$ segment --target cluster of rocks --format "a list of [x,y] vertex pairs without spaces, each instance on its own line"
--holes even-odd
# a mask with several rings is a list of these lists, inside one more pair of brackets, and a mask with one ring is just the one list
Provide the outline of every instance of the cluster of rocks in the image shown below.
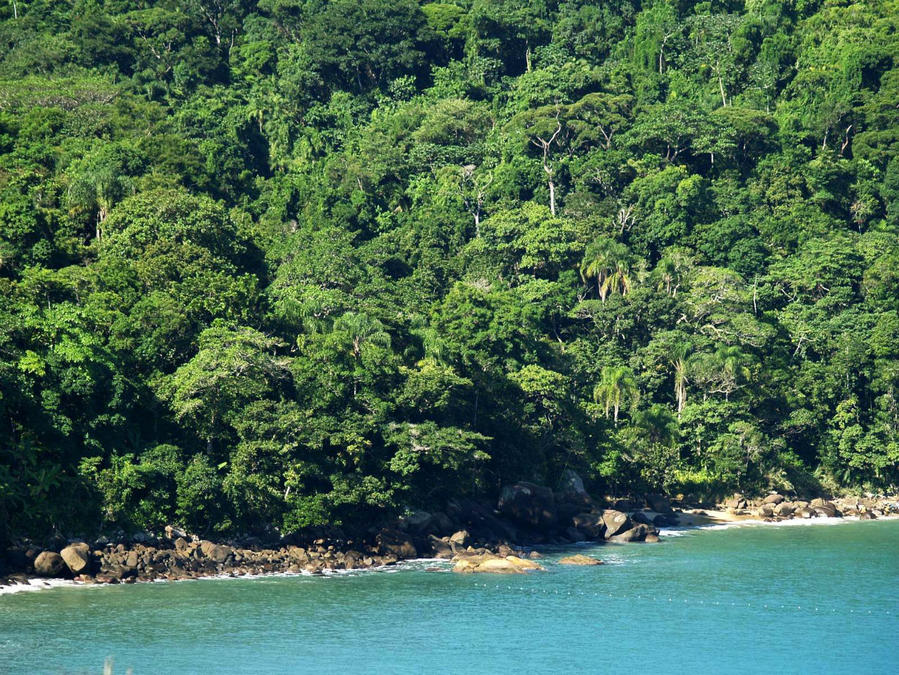
[[865,520],[874,519],[899,512],[899,504],[886,498],[840,498],[831,501],[823,498],[816,498],[809,501],[796,498],[792,499],[778,493],[773,493],[759,499],[749,500],[741,494],[736,494],[724,502],[723,506],[732,514],[740,516],[752,516],[767,521],[779,521],[797,518],[804,519],[823,517],[831,518],[849,516]]
[[[624,543],[658,541],[658,527],[677,523],[668,499],[656,495],[640,501],[618,500],[605,509],[585,491],[581,478],[568,470],[558,491],[524,481],[505,487],[496,506],[471,499],[451,499],[442,512],[415,511],[400,519],[391,527],[370,531],[355,539],[339,536],[319,537],[307,540],[285,538],[270,542],[214,543],[169,527],[158,537],[143,534],[126,542],[75,542],[49,549],[22,547],[13,552],[8,566],[20,572],[5,578],[6,583],[23,582],[28,575],[71,578],[88,583],[128,583],[160,579],[177,580],[219,575],[241,576],[280,573],[324,573],[331,570],[350,570],[390,565],[401,560],[425,557],[452,560],[458,572],[505,572],[539,568],[534,552],[525,553],[516,545],[567,545],[583,541]],[[581,559],[580,564],[594,564]]]
[[316,540],[308,547],[290,545],[277,548],[245,548],[178,536],[173,540],[164,538],[145,543],[93,545],[83,542],[71,543],[59,552],[29,548],[19,553],[24,560],[18,566],[24,569],[24,574],[14,574],[7,578],[7,582],[23,582],[29,573],[44,577],[65,577],[88,583],[129,583],[159,579],[177,580],[219,575],[241,576],[283,572],[298,573],[320,573],[327,569],[352,569],[391,564],[400,559],[397,555],[366,547],[363,551],[338,549],[335,544],[322,539]]

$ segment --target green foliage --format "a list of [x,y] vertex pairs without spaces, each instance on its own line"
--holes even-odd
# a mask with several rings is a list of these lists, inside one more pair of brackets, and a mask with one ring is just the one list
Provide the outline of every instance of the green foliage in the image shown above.
[[887,489],[899,483],[899,137],[896,2],[844,3],[498,2],[192,0],[185,2],[17,2],[0,10],[0,538],[114,527],[156,530],[173,521],[199,532],[269,532],[332,524],[368,526],[410,507],[437,508],[456,493],[491,497],[502,483],[526,478],[550,483],[570,466],[611,492],[662,490],[708,500],[734,489]]

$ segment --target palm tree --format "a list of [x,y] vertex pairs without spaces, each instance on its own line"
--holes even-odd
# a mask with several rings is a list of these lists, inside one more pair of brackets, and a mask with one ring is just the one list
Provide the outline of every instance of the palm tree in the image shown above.
[[363,313],[348,312],[335,319],[333,326],[333,333],[342,334],[341,339],[348,338],[351,353],[356,364],[353,376],[353,399],[358,395],[362,367],[358,362],[366,345],[377,345],[387,348],[391,346],[391,340],[382,323],[378,320]]
[[351,336],[352,352],[354,359],[358,359],[364,345],[370,343],[390,348],[391,340],[382,323],[378,320],[363,313],[347,312],[339,317],[334,323],[333,332],[343,332]]
[[683,279],[684,272],[693,262],[691,257],[686,250],[676,247],[670,247],[664,253],[652,273],[658,283],[657,288],[664,291],[668,295],[675,297]]
[[629,262],[630,255],[628,249],[625,245],[608,238],[600,237],[588,247],[580,267],[580,273],[583,280],[595,279],[598,293],[603,303],[610,292],[619,292],[624,296],[632,289],[632,281]]
[[687,397],[688,371],[688,355],[692,346],[687,342],[676,345],[670,352],[669,360],[674,370],[674,391],[677,404],[677,413],[679,417],[685,405]]
[[607,366],[602,369],[600,382],[596,386],[594,390],[594,401],[603,404],[605,417],[608,418],[610,408],[613,408],[613,417],[615,426],[617,427],[619,412],[623,400],[627,398],[631,399],[632,404],[636,402],[638,391],[636,379],[632,370],[626,366]]

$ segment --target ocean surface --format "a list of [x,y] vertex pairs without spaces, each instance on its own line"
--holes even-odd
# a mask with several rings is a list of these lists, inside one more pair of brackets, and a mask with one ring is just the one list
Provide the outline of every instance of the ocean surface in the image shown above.
[[899,673],[899,520],[858,522],[792,521],[785,526],[757,525],[667,532],[660,544],[580,546],[575,551],[603,559],[606,565],[582,568],[557,565],[562,550],[544,551],[547,572],[518,576],[449,574],[447,564],[420,560],[389,571],[310,576],[222,579],[100,587],[59,587],[43,591],[0,595],[0,673],[102,673],[105,660],[112,658],[114,673],[230,673],[253,672],[343,673],[719,673]]

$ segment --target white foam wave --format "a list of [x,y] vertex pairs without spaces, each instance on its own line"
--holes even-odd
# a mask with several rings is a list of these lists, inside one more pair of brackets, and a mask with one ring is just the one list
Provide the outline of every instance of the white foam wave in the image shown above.
[[45,590],[61,587],[77,587],[85,585],[72,580],[58,579],[29,578],[26,583],[18,583],[0,586],[0,595],[4,595]]
[[[660,536],[667,537],[675,537],[688,535],[691,531],[704,530],[722,530],[746,527],[793,527],[816,526],[833,526],[853,522],[859,522],[860,518],[853,516],[835,517],[796,518],[774,522],[756,519],[744,519],[725,522],[700,524],[688,526],[677,526],[660,529]],[[877,520],[892,520],[899,519],[899,515],[880,516]]]

